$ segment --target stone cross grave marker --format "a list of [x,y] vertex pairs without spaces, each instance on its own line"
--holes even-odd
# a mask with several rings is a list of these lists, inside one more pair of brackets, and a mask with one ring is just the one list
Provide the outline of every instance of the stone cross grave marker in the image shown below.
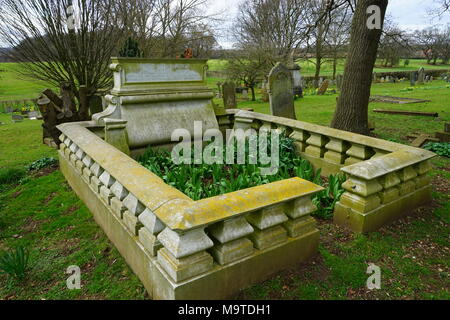
[[269,85],[269,95],[271,115],[282,117],[293,119],[296,119],[295,111],[294,107],[293,86],[292,72],[282,63],[277,63],[271,71],[270,71],[268,79]]
[[223,83],[222,87],[222,91],[224,106],[227,109],[232,108],[236,108],[237,106],[236,98],[235,85],[233,82],[227,82]]
[[321,85],[319,89],[318,90],[317,95],[321,95],[325,94],[329,86],[330,82],[329,80],[324,80]]

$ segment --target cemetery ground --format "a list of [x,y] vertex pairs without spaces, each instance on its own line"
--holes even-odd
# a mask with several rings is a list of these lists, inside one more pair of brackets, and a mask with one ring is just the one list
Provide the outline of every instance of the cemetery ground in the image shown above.
[[[40,121],[26,120],[20,123],[12,123],[10,115],[0,114],[0,155],[0,251],[22,245],[30,251],[29,269],[23,282],[10,282],[5,275],[0,275],[0,299],[145,299],[146,294],[143,286],[95,222],[88,210],[72,191],[56,166],[26,173],[25,166],[44,157],[56,157],[56,151],[42,145]],[[449,253],[450,171],[450,158],[438,157],[433,160],[433,203],[416,210],[413,214],[375,232],[365,235],[353,234],[327,221],[320,220],[321,242],[318,255],[312,260],[293,269],[276,274],[268,280],[244,290],[235,298],[253,299],[449,299],[450,269]],[[435,81],[407,90],[409,82],[373,84],[372,94],[429,99],[433,102],[402,105],[371,103],[369,107],[369,120],[376,125],[374,134],[381,138],[409,144],[407,136],[413,132],[432,134],[443,129],[444,123],[450,121],[450,87],[442,81]],[[304,98],[295,101],[298,120],[329,126],[335,108],[337,95],[330,93],[319,97],[306,89]],[[72,265],[81,266],[82,290],[67,290],[65,269]],[[374,108],[432,112],[439,112],[439,118],[380,114],[371,112]],[[368,263],[374,263],[381,268],[381,290],[369,291],[366,287]],[[253,108],[256,112],[269,113],[269,104],[259,100],[255,102],[238,100],[240,108]],[[219,79],[209,79],[212,88]]]

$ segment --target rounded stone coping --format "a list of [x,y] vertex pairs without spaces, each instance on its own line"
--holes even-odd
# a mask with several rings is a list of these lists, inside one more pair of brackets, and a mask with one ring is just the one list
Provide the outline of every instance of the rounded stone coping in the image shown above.
[[282,180],[217,196],[200,200],[190,203],[175,200],[160,208],[155,212],[157,216],[174,230],[186,230],[201,226],[205,226],[252,212],[257,211],[270,206],[283,203],[314,194],[323,190],[324,188],[306,180],[295,177],[294,178]]
[[278,124],[295,130],[296,129],[308,131],[349,142],[378,149],[384,151],[390,152],[390,153],[373,159],[367,160],[341,168],[344,173],[368,180],[374,179],[383,176],[387,174],[435,157],[435,153],[422,149],[408,146],[375,138],[353,133],[332,128],[295,120],[257,113],[243,110],[236,109],[234,110],[226,110],[227,114],[236,117],[248,119],[253,119]]
[[227,113],[235,117],[259,120],[277,124],[295,129],[308,131],[342,140],[348,141],[353,143],[371,147],[382,150],[382,151],[393,152],[403,149],[417,149],[415,148],[400,144],[371,137],[328,127],[290,119],[269,115],[242,110],[236,109],[234,110],[227,110]]
[[341,168],[342,171],[350,175],[369,180],[375,179],[388,174],[405,168],[410,166],[430,159],[437,155],[429,151],[410,147],[406,149],[401,150],[385,155],[348,166]]

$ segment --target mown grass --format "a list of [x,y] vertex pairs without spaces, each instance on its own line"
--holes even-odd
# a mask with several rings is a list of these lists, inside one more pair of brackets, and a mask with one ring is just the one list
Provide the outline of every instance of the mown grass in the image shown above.
[[[450,65],[444,65],[440,64],[432,65],[427,64],[426,60],[422,59],[410,59],[410,62],[408,66],[404,66],[404,60],[402,59],[398,66],[392,67],[382,67],[382,61],[377,61],[376,68],[375,66],[374,72],[382,72],[405,71],[415,71],[422,67],[426,69],[446,69],[450,68]],[[311,76],[315,75],[315,61],[311,60],[300,59],[296,61],[300,66],[302,75],[307,76]],[[227,61],[223,59],[213,59],[208,61],[209,71],[223,71],[226,67]],[[331,60],[325,60],[321,67],[321,75],[325,76],[329,76],[333,74],[333,65]],[[337,66],[337,73],[342,75],[345,65],[345,59],[339,59]]]
[[[449,196],[450,162],[448,158],[437,157],[433,162],[436,169],[431,172],[434,188],[434,204],[418,209],[415,214],[381,230],[367,235],[354,235],[327,222],[320,222],[321,238],[320,254],[312,261],[287,271],[279,273],[267,281],[244,290],[236,298],[255,299],[365,299],[369,298],[390,299],[449,299],[449,217],[450,207]],[[9,299],[142,299],[146,297],[144,288],[117,251],[94,221],[88,210],[66,183],[59,170],[29,175],[25,178],[6,178],[0,188],[0,251],[22,245],[30,249],[30,269],[24,282],[17,283],[9,289],[5,275],[0,277],[0,298]],[[369,112],[371,121],[375,122],[375,133],[382,138],[408,143],[406,136],[415,131],[430,134],[443,128],[444,122],[450,120],[449,109],[450,90],[441,80],[418,87],[413,91],[402,91],[409,83],[375,84],[372,90],[373,94],[381,94],[432,99],[430,103],[402,105],[372,103],[369,109],[378,108],[439,112],[440,118],[386,115]],[[9,115],[0,114],[0,142],[0,171],[9,177],[6,171],[15,168],[22,170],[32,162],[43,157],[56,157],[56,151],[42,145],[42,130],[40,121],[25,120],[21,123],[12,123]],[[299,120],[325,125],[330,123],[335,108],[336,94],[328,94],[324,96],[308,95],[294,102]],[[365,288],[367,263],[374,263],[382,268],[382,290],[370,291]],[[70,276],[64,272],[70,265],[77,265],[81,268],[82,290],[70,290],[66,289],[66,279]],[[269,103],[241,101],[238,107],[250,107],[259,112],[269,113]],[[218,79],[209,79],[209,85],[214,86]]]

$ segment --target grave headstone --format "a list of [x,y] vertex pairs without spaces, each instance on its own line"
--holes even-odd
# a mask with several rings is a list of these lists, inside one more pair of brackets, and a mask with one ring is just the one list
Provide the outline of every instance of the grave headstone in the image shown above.
[[431,83],[434,79],[434,77],[432,76],[430,76],[430,79],[429,79]]
[[378,74],[374,72],[373,75],[373,82],[377,82],[378,80],[377,75]]
[[325,82],[324,80],[318,90],[317,95],[321,95],[325,94],[329,86],[329,80],[325,80]]
[[423,84],[424,83],[425,75],[425,71],[423,67],[421,67],[418,72],[417,82],[420,84]]
[[230,82],[229,81],[222,84],[222,92],[224,105],[225,109],[231,108],[235,108],[237,107],[236,96],[236,90],[234,82]]
[[39,116],[40,118],[40,113],[37,111],[32,111],[28,112],[28,118],[32,120],[34,120],[38,119]]
[[270,71],[268,79],[269,86],[270,108],[272,115],[282,117],[293,119],[296,119],[295,111],[294,107],[293,88],[293,84],[292,73],[286,66],[281,63],[277,63],[271,71]]
[[383,78],[382,76],[380,79],[380,83],[381,81],[383,83],[385,80],[384,76]]
[[242,99],[247,100],[248,100],[248,89],[246,88],[242,90]]
[[416,79],[416,72],[414,71],[412,72],[410,72],[410,85],[413,86],[415,85]]

